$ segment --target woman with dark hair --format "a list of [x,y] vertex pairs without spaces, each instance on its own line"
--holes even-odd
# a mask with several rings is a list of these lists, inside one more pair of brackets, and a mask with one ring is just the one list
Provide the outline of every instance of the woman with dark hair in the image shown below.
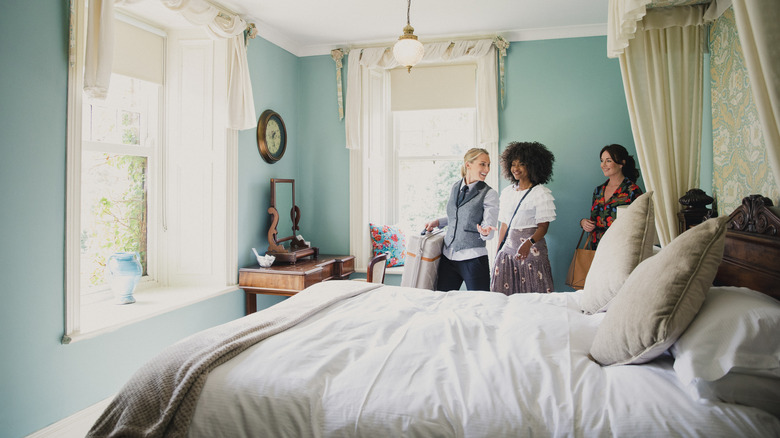
[[502,175],[513,183],[502,191],[499,203],[499,242],[503,242],[496,257],[491,290],[509,295],[514,293],[535,292],[551,292],[554,288],[545,236],[548,230],[550,222],[556,219],[554,199],[550,190],[543,185],[552,179],[554,156],[543,144],[536,142],[511,142],[501,155]]
[[587,232],[591,233],[591,248],[595,249],[605,232],[617,217],[617,207],[629,204],[643,193],[642,189],[635,183],[639,176],[639,171],[636,167],[635,160],[624,147],[618,144],[611,144],[602,148],[600,154],[601,168],[604,176],[608,178],[606,182],[595,188],[592,197],[590,218],[584,218],[580,220],[580,226]]

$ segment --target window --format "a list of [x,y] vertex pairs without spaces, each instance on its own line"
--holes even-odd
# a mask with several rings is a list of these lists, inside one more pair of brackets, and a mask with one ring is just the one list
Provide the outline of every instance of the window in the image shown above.
[[[75,2],[74,41],[69,82],[68,135],[68,191],[66,228],[66,323],[64,344],[235,289],[237,270],[236,238],[237,135],[226,127],[227,66],[228,41],[212,39],[199,29],[165,30],[117,13],[114,25],[116,41],[109,89],[104,99],[92,99],[83,92],[85,29],[85,0]],[[117,306],[104,277],[107,257],[116,251],[139,253],[144,275],[136,291],[137,300],[145,305]]]
[[95,294],[107,290],[105,271],[106,261],[113,252],[138,252],[145,278],[149,278],[149,245],[148,232],[150,195],[158,192],[150,167],[156,167],[158,160],[159,117],[161,85],[121,75],[113,74],[107,99],[85,99],[82,111],[81,189],[80,272],[80,292],[86,303]]
[[414,75],[409,75],[405,69],[386,71],[379,69],[369,69],[363,73],[363,106],[366,110],[361,131],[361,149],[351,151],[351,181],[356,182],[351,188],[351,223],[358,225],[351,228],[351,250],[356,256],[357,269],[364,269],[371,252],[368,223],[398,225],[406,234],[419,233],[426,221],[444,216],[452,184],[461,177],[460,172],[463,156],[467,150],[478,145],[478,116],[476,84],[477,67],[474,63],[415,68]]
[[397,190],[394,221],[407,233],[421,231],[423,223],[436,218],[446,216],[446,205],[450,194],[451,184],[461,177],[460,173],[463,154],[476,143],[476,108],[464,108],[462,109],[447,109],[400,111],[393,111],[394,126],[393,135],[395,157],[393,178],[396,183],[391,185]]

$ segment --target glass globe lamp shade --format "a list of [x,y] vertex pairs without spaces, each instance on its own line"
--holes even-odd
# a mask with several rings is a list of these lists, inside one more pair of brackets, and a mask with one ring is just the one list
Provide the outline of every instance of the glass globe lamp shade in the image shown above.
[[424,53],[424,48],[422,43],[418,41],[416,36],[410,33],[407,33],[407,29],[405,28],[405,32],[394,45],[393,52],[395,58],[398,63],[406,67],[410,71],[412,67],[422,60]]

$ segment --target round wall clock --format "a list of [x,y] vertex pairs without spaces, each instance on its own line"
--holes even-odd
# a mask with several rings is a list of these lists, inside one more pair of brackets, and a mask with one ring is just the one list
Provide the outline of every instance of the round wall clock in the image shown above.
[[279,114],[269,109],[264,111],[259,118],[257,128],[257,141],[259,151],[264,160],[270,163],[274,163],[280,160],[286,151],[286,145],[287,141],[286,130],[283,120]]

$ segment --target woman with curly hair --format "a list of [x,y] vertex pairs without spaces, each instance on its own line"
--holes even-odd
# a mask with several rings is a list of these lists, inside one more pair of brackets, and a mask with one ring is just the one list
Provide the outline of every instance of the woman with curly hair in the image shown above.
[[635,183],[639,176],[639,171],[636,167],[635,160],[624,147],[618,144],[611,144],[602,148],[600,154],[601,168],[607,181],[595,188],[592,199],[590,218],[584,218],[580,220],[580,225],[583,230],[590,233],[591,248],[595,250],[601,238],[617,216],[617,207],[629,204],[643,193],[642,189]]
[[552,179],[554,156],[543,144],[536,142],[511,142],[501,155],[502,175],[513,183],[500,194],[499,211],[499,242],[503,242],[496,257],[491,286],[491,290],[509,295],[516,293],[535,292],[551,292],[554,288],[545,236],[548,230],[550,222],[556,219],[554,199],[550,190],[543,185]]

